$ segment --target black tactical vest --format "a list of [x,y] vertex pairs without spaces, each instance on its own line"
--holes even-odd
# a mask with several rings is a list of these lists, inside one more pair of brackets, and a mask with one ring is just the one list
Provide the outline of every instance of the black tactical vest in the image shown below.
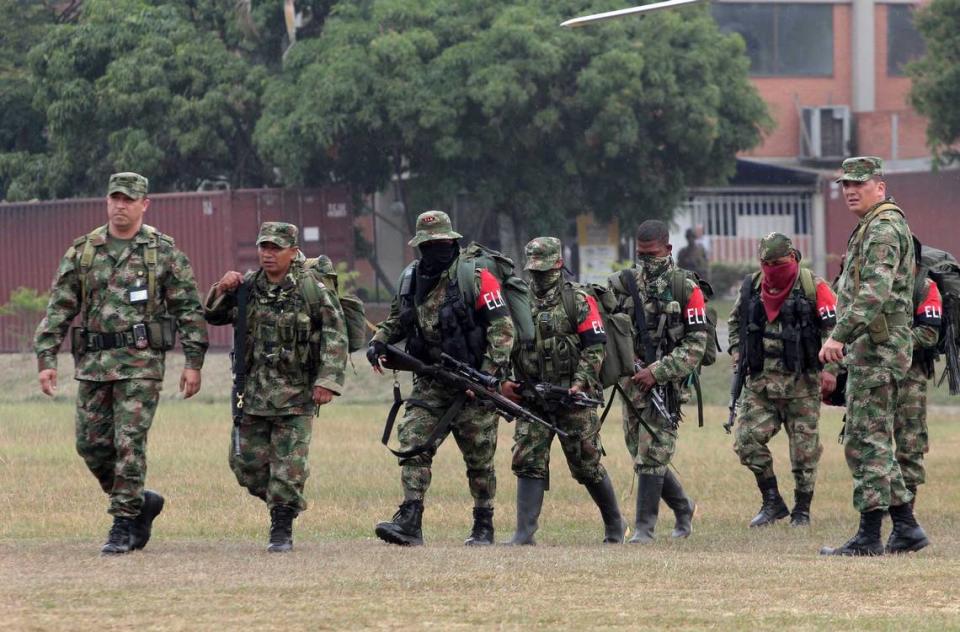
[[759,284],[755,282],[756,276],[748,276],[742,284],[740,308],[741,344],[746,356],[750,375],[762,374],[766,354],[763,342],[765,338],[781,340],[781,359],[788,370],[797,374],[817,372],[823,367],[818,358],[821,345],[822,321],[817,309],[816,300],[808,297],[799,282],[793,289],[790,296],[784,301],[778,316],[781,327],[780,333],[766,332],[768,321],[761,300]]

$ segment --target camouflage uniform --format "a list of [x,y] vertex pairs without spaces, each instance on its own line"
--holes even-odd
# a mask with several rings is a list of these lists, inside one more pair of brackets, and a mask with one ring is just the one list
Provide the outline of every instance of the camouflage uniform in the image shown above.
[[921,302],[916,305],[912,334],[914,349],[913,361],[905,379],[900,384],[894,424],[894,437],[896,448],[896,459],[900,466],[905,486],[915,495],[917,487],[925,482],[924,455],[929,450],[926,418],[927,398],[927,382],[933,375],[932,362],[928,366],[922,350],[935,348],[938,342],[943,300],[936,285],[930,278],[922,279],[924,286],[919,295],[923,297]]
[[[784,359],[783,340],[779,338],[783,331],[783,318],[778,317],[772,322],[766,321],[763,330],[763,356],[761,373],[748,375],[739,402],[734,449],[743,464],[754,473],[762,492],[772,490],[764,496],[764,509],[772,509],[771,503],[777,507],[776,517],[758,515],[752,526],[758,526],[786,516],[786,509],[777,489],[772,456],[767,444],[783,427],[788,437],[798,510],[794,511],[794,524],[807,524],[809,517],[809,504],[814,491],[818,462],[823,449],[819,436],[818,425],[821,403],[819,366],[809,368],[801,373],[788,369]],[[818,319],[811,322],[821,328],[821,337],[826,338],[835,322],[836,298],[826,282],[820,277],[813,277]],[[796,252],[789,238],[780,233],[772,233],[761,240],[758,254],[762,262],[774,261]],[[740,339],[742,296],[739,292],[729,317],[729,353],[745,353],[745,346]],[[761,274],[748,276],[745,282],[751,283],[753,296],[760,292]],[[804,290],[800,271],[788,295]],[[831,366],[830,370],[834,375],[838,369]]]
[[[491,513],[496,492],[494,457],[497,441],[498,414],[472,401],[467,401],[450,424],[448,431],[453,434],[465,462],[468,485],[476,507]],[[480,367],[482,371],[501,376],[506,375],[514,337],[514,328],[497,280],[487,269],[477,268],[473,280],[458,279],[458,283],[473,282],[477,304],[472,306],[477,321],[486,324],[486,346]],[[414,375],[412,391],[397,430],[401,452],[423,445],[444,415],[464,395],[428,377]],[[415,305],[416,322],[427,346],[439,349],[442,343],[440,309],[447,297],[448,287],[459,263],[459,258],[454,258],[452,262],[440,275],[434,286]],[[443,435],[425,451],[408,458],[400,458],[401,478],[405,500],[419,503],[419,511],[432,479],[432,461],[440,444],[447,438]],[[459,239],[462,235],[452,230],[448,215],[439,211],[428,211],[418,216],[416,236],[408,243],[413,247],[419,247],[428,242]],[[379,324],[370,345],[397,343],[408,336],[401,319],[401,297],[399,293],[394,299],[387,319]]]
[[[40,370],[56,369],[58,351],[75,316],[80,315],[82,326],[87,330],[86,349],[74,348],[75,378],[80,382],[76,408],[76,449],[110,498],[109,513],[116,517],[137,518],[144,501],[147,435],[156,409],[164,375],[165,352],[148,346],[138,349],[132,332],[134,325],[168,316],[174,319],[186,360],[186,368],[201,369],[208,343],[191,265],[186,255],[175,247],[173,239],[144,224],[128,243],[110,237],[107,224],[76,240],[62,258],[52,285],[46,313],[36,330],[35,347]],[[147,179],[137,174],[122,173],[111,176],[108,194],[122,193],[135,201],[147,197]],[[155,296],[149,297],[148,252],[156,253]],[[81,260],[86,249],[93,248],[85,280],[81,281]]]
[[695,272],[700,278],[705,280],[709,278],[709,265],[707,253],[703,246],[698,243],[693,242],[681,249],[677,257],[677,266],[683,269]]
[[[845,346],[844,362],[848,373],[846,396],[847,411],[844,437],[846,461],[853,477],[853,505],[861,513],[859,531],[845,544],[838,548],[823,547],[821,555],[870,555],[916,551],[930,544],[925,533],[915,520],[910,502],[914,495],[906,488],[894,450],[894,422],[900,386],[910,368],[913,343],[910,326],[912,322],[915,260],[913,239],[904,217],[890,197],[865,210],[848,242],[842,273],[838,282],[837,323],[831,335],[832,340]],[[840,181],[864,182],[863,187],[882,175],[882,160],[875,157],[857,157],[844,160]],[[882,517],[888,509],[895,526],[885,547],[879,542]]]
[[[344,315],[335,290],[326,287],[305,269],[301,261],[294,261],[286,275],[279,283],[272,283],[263,271],[248,272],[242,281],[251,288],[247,306],[246,380],[242,421],[239,428],[240,455],[231,448],[229,462],[238,482],[272,509],[277,506],[291,507],[299,513],[308,507],[302,493],[309,474],[308,452],[312,434],[312,418],[317,409],[313,401],[313,387],[322,387],[337,395],[341,394],[348,349]],[[203,314],[212,325],[235,324],[237,316],[237,292],[225,292],[218,297],[216,283],[208,293]],[[257,243],[270,242],[284,248],[297,245],[297,227],[284,223],[267,221],[261,228]],[[306,283],[320,284],[319,304],[309,306],[302,287]]]

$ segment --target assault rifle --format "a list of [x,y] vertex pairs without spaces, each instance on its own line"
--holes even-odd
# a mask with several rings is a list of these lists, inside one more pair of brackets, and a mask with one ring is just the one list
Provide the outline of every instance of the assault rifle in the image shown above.
[[[665,393],[665,389],[663,385],[658,384],[649,391],[651,402],[656,410],[665,421],[669,422],[674,429],[679,428],[679,415],[670,411],[666,401]],[[646,367],[642,360],[636,359],[634,365],[635,371],[639,372],[642,369]]]
[[[738,362],[731,382],[729,412],[728,420],[723,426],[726,433],[730,434],[735,421],[738,403],[745,382],[747,369],[746,353],[740,352],[738,355]],[[741,344],[741,350],[744,345]]]
[[520,419],[542,425],[562,437],[568,437],[569,434],[501,394],[495,391],[499,384],[498,378],[478,370],[442,352],[439,364],[428,364],[413,356],[406,353],[394,345],[386,344],[387,352],[383,366],[390,370],[407,371],[433,378],[459,391],[470,391],[482,402],[491,407],[495,408],[500,415],[509,421]]
[[604,404],[603,400],[592,398],[581,392],[572,395],[568,389],[545,382],[538,383],[532,382],[524,382],[521,386],[521,394],[525,399],[540,404],[545,408],[549,410],[578,407],[589,408],[595,408]]
[[957,306],[951,301],[955,300],[948,296],[944,302],[943,309],[943,318],[944,324],[941,348],[945,356],[945,366],[937,386],[942,385],[945,377],[949,377],[949,391],[951,395],[960,394],[960,352],[957,345],[957,333],[953,316]]

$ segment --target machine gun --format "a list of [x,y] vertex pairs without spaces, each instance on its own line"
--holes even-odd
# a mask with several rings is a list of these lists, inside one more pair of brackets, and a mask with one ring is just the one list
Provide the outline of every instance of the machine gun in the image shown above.
[[745,382],[747,370],[746,354],[742,352],[738,354],[737,366],[731,381],[729,412],[728,420],[723,426],[726,433],[730,434],[735,422],[738,403]]
[[[680,419],[679,414],[671,412],[667,403],[665,386],[657,383],[649,392],[652,404],[659,415],[675,429],[679,427]],[[641,359],[636,359],[634,365],[635,371],[638,372],[646,366]]]
[[569,437],[567,433],[496,391],[499,382],[498,378],[478,370],[444,353],[440,354],[440,363],[430,365],[392,345],[386,344],[387,355],[382,363],[384,368],[399,371],[407,371],[433,378],[459,391],[470,391],[482,402],[493,408],[508,421],[519,419],[542,425],[562,437]]
[[536,403],[549,412],[554,412],[561,409],[568,409],[576,407],[589,408],[595,408],[604,404],[603,400],[592,398],[581,392],[570,394],[569,389],[544,382],[523,382],[520,392],[524,399]]

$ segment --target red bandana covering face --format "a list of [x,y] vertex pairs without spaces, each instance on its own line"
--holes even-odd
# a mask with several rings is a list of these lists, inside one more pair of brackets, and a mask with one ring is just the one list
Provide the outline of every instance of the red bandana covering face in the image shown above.
[[[774,322],[784,302],[790,296],[790,291],[795,283],[799,272],[799,262],[794,259],[788,262],[777,264],[761,263],[763,274],[761,285],[761,300],[769,322]],[[771,292],[778,290],[775,294]]]

